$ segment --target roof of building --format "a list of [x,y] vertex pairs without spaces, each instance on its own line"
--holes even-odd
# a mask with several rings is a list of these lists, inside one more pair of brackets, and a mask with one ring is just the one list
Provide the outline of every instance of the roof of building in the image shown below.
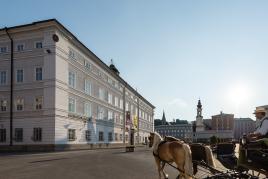
[[0,31],[4,31],[8,29],[14,29],[26,27],[32,26],[36,25],[50,22],[54,22],[62,28],[67,32],[80,44],[89,52],[98,60],[100,66],[101,65],[107,71],[115,78],[119,80],[121,82],[128,88],[136,95],[143,100],[150,106],[153,108],[155,108],[155,106],[153,105],[147,100],[142,96],[133,88],[121,77],[120,76],[115,74],[113,70],[106,64],[95,54],[87,47],[72,33],[64,26],[57,20],[55,19],[46,19],[48,20],[37,21],[32,23],[21,25],[9,27],[7,27],[0,29]]

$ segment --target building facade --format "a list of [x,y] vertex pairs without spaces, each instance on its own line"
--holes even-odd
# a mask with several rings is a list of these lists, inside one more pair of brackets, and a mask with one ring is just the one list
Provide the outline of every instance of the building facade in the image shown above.
[[193,135],[192,129],[192,125],[190,124],[179,124],[175,125],[163,125],[155,126],[155,131],[159,133],[162,137],[167,136],[172,136],[177,138],[188,142],[192,141],[192,133]]
[[242,138],[244,134],[248,135],[250,133],[254,132],[256,128],[255,124],[255,120],[254,122],[251,118],[235,118],[234,121],[235,121],[234,126],[234,137],[237,141]]
[[220,114],[212,116],[212,130],[233,130],[234,128],[234,114],[225,114],[221,112]]
[[0,145],[5,146],[42,146],[51,149],[70,147],[80,147],[91,146],[114,145],[127,145],[131,143],[143,143],[153,130],[153,124],[154,106],[143,97],[124,80],[120,76],[118,71],[113,64],[108,66],[104,63],[69,31],[55,19],[54,19],[34,23],[0,30]]

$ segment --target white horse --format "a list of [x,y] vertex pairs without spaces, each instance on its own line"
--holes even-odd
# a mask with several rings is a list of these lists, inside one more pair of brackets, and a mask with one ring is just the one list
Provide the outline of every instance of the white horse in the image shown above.
[[152,133],[151,132],[149,138],[150,144],[149,142],[149,147],[152,147],[154,156],[158,169],[159,179],[161,179],[161,171],[166,179],[169,176],[163,171],[166,162],[171,163],[175,162],[177,166],[177,167],[180,172],[177,178],[181,179],[182,178],[188,179],[192,179],[193,174],[193,170],[192,157],[191,150],[188,144],[178,141],[169,141],[162,143],[161,143],[163,140],[161,136],[156,132]]

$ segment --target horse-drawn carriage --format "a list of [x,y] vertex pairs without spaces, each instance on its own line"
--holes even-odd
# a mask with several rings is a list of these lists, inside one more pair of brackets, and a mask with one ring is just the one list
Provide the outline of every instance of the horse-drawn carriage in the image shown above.
[[[161,171],[166,179],[167,178],[164,170],[165,164],[167,164],[174,168],[178,170],[180,174],[179,174],[177,178],[190,178],[217,179],[238,179],[260,179],[268,177],[268,139],[263,139],[260,141],[254,142],[250,142],[243,138],[240,143],[239,148],[239,152],[238,157],[235,153],[235,144],[231,143],[222,143],[217,145],[216,153],[217,159],[225,168],[221,170],[215,167],[212,154],[212,150],[206,146],[202,144],[186,144],[178,139],[171,137],[166,137],[163,140],[160,135],[156,133],[152,133],[150,139],[151,146],[153,147],[153,153],[158,167],[159,177],[161,179]],[[189,157],[187,153],[187,147],[183,147],[184,145],[188,145],[191,151],[192,156],[191,157],[192,160],[189,166]],[[186,154],[180,154],[179,150],[175,150],[174,147],[185,149],[184,152]],[[204,175],[200,176],[196,175],[198,171],[202,171]],[[188,164],[188,167],[182,166],[181,167],[180,163]],[[184,159],[178,157],[177,156],[184,156]],[[190,165],[193,169],[192,171],[189,168]],[[175,162],[176,166],[172,164]],[[183,150],[180,151],[183,153]]]

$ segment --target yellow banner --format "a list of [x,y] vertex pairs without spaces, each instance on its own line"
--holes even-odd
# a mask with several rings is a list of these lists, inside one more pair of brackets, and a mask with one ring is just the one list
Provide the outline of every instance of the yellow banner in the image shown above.
[[138,128],[138,116],[135,115],[133,118],[133,126],[136,131]]

